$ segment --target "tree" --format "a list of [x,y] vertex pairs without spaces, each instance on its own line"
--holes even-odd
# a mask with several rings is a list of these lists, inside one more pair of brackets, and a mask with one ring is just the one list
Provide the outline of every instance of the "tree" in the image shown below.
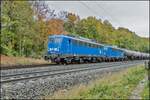
[[67,13],[67,21],[65,21],[64,26],[65,30],[71,34],[75,34],[76,30],[75,27],[77,26],[75,26],[80,19],[79,16],[72,13]]
[[[87,18],[80,20],[76,23],[73,23],[74,21],[71,22],[69,21],[66,22],[64,28],[65,26],[65,30],[71,33],[80,35],[84,37],[94,39],[101,43],[112,45],[117,45],[118,47],[125,48],[132,50],[140,51],[144,52],[148,52],[149,50],[149,43],[147,39],[143,39],[135,34],[135,32],[133,32],[128,29],[123,27],[120,27],[117,29],[116,30],[108,20],[104,20],[103,23],[101,19],[97,19],[94,17],[87,17]],[[74,17],[71,17],[71,19],[74,20]]]
[[[1,48],[2,48],[2,52],[9,55],[23,55],[24,51],[25,53],[26,45],[27,41],[24,40],[24,37],[30,37],[30,34],[33,33],[32,27],[30,27],[33,23],[33,13],[29,3],[26,1],[21,1],[23,2],[17,1],[2,1],[2,31],[1,38],[2,36],[3,40],[7,40],[7,43],[4,42]],[[10,52],[8,54],[7,50],[8,51]],[[5,50],[6,52],[4,52]],[[21,9],[23,10],[20,10]],[[8,44],[10,45],[7,45]]]
[[54,34],[66,34],[65,30],[64,32],[64,26],[63,28],[64,21],[60,19],[51,19],[47,21],[48,33],[49,35]]

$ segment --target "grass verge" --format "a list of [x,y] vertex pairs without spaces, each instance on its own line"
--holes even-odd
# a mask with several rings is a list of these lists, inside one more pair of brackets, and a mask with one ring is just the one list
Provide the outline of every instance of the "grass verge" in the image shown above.
[[7,66],[20,65],[26,65],[39,64],[47,64],[48,62],[43,59],[36,59],[32,58],[20,57],[14,57],[2,55],[0,55],[1,63],[1,68],[3,66]]
[[145,85],[144,89],[141,96],[143,100],[144,99],[150,99],[149,95],[149,91],[148,82],[148,80]]
[[150,83],[148,79],[145,83],[144,89],[141,94],[142,99],[150,99],[149,94],[149,87]]
[[144,66],[141,65],[141,66],[132,67],[118,72],[107,74],[102,78],[97,80],[93,81],[87,85],[84,85],[82,84],[78,86],[76,86],[67,91],[64,91],[62,90],[55,93],[54,94],[53,96],[49,96],[45,98],[48,99],[83,99],[118,99],[127,99],[131,94],[131,93],[135,87],[136,87],[140,80],[142,80],[144,77],[146,72],[145,71]]

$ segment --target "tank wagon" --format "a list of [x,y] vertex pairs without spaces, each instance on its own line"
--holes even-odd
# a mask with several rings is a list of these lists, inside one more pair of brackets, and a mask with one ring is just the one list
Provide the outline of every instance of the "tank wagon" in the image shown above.
[[130,59],[146,59],[150,56],[148,55],[143,53],[139,53],[132,51],[115,47],[114,46],[110,46],[98,43],[89,39],[81,37],[70,36],[66,35],[53,35],[48,37],[48,42],[46,55],[44,57],[45,60],[51,60],[52,62],[59,63],[67,63],[65,64],[72,63],[76,63],[93,62],[111,61],[120,61]]
[[123,50],[125,55],[128,59],[129,60],[143,60],[150,59],[150,55],[146,53],[136,52],[138,51],[133,51],[125,49],[119,48],[122,50]]

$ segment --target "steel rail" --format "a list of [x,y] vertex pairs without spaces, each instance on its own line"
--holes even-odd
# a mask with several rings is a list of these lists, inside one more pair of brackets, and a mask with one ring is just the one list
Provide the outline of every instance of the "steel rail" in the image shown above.
[[[74,68],[70,67],[70,68],[64,68],[64,69],[55,69],[55,70],[42,70],[42,71],[32,71],[32,72],[17,73],[17,74],[8,74],[8,75],[1,75],[1,78],[7,78],[7,77],[15,77],[15,76],[19,76],[19,75],[29,75],[29,74],[36,74],[36,73],[48,73],[48,72],[53,72],[53,71],[69,70],[69,69],[78,69],[78,67],[74,67]],[[100,66],[108,65],[108,64],[121,64],[126,62],[113,62],[113,63],[102,63]],[[88,68],[83,66],[79,68]],[[94,64],[91,65],[95,66]],[[130,62],[129,62],[130,63]],[[96,66],[97,66],[97,65]],[[55,66],[54,66],[55,67]]]
[[[31,68],[32,70],[30,70],[30,68],[27,70],[25,71],[27,72],[20,73],[13,74],[9,74],[3,75],[1,72],[1,77],[4,78],[16,76],[28,74],[33,74],[47,72],[56,71],[68,69],[75,69],[79,67],[75,67],[78,65],[72,65],[68,67],[68,66],[65,68],[63,69],[61,68],[62,64],[60,67],[59,65],[60,69],[52,69],[52,70],[48,68],[52,68],[59,67],[57,66],[55,66],[51,67],[53,66],[47,67],[41,67],[42,69],[37,69],[37,67],[35,68]],[[107,62],[103,63],[96,63],[92,64],[94,63],[90,64],[91,65],[96,66],[94,65],[99,64],[101,66],[109,64],[118,64],[116,63],[120,64],[125,63],[130,63],[131,61],[125,61],[121,62],[113,62],[105,63]],[[85,68],[85,67],[81,65],[87,65],[88,67],[88,64],[77,64],[80,65],[80,68]],[[42,70],[42,71],[32,71],[33,70]],[[136,61],[132,61],[133,64],[133,62],[138,62]],[[42,68],[46,68],[46,70],[43,70],[44,69]],[[30,71],[28,72],[27,73],[28,70]],[[24,69],[23,67],[22,69]],[[73,68],[74,67],[76,68]]]

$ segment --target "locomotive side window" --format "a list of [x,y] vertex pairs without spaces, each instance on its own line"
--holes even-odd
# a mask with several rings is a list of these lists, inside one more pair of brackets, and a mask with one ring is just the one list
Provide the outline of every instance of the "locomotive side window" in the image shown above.
[[77,45],[78,47],[80,43],[78,42],[80,41],[77,41]]
[[77,46],[81,45],[80,44],[79,40],[78,42],[77,40]]
[[97,46],[98,45],[94,44],[94,48],[97,48]]
[[85,46],[85,44],[86,43],[82,42],[82,46]]
[[98,44],[98,48],[103,48],[103,46],[99,45]]
[[81,46],[84,46],[84,42],[81,41]]
[[86,42],[85,41],[85,46],[88,47],[88,43]]
[[94,45],[92,43],[91,45],[92,49]]
[[87,42],[84,42],[84,46],[87,47],[88,46]]
[[90,47],[90,43],[88,43],[88,47]]
[[112,51],[116,51],[118,49],[112,48]]
[[93,49],[94,48],[94,44],[92,44]]
[[92,47],[92,45],[93,44],[89,43],[89,47]]
[[81,44],[83,46],[85,46],[85,42],[82,41]]
[[92,48],[95,48],[95,44],[92,44]]
[[96,44],[96,48],[99,48],[98,44],[97,46]]
[[90,45],[91,49],[93,46],[91,43]]
[[69,38],[69,44],[71,44],[71,40]]
[[84,42],[83,41],[79,41],[79,46],[84,46]]
[[77,45],[77,41],[76,40],[72,40],[72,43],[75,45]]
[[82,46],[82,41],[79,41],[79,46]]
[[87,46],[90,47],[90,45],[91,44],[87,43]]
[[76,45],[78,45],[78,41],[76,39],[75,42],[76,40]]
[[72,40],[72,44],[75,44],[75,42],[76,41]]

